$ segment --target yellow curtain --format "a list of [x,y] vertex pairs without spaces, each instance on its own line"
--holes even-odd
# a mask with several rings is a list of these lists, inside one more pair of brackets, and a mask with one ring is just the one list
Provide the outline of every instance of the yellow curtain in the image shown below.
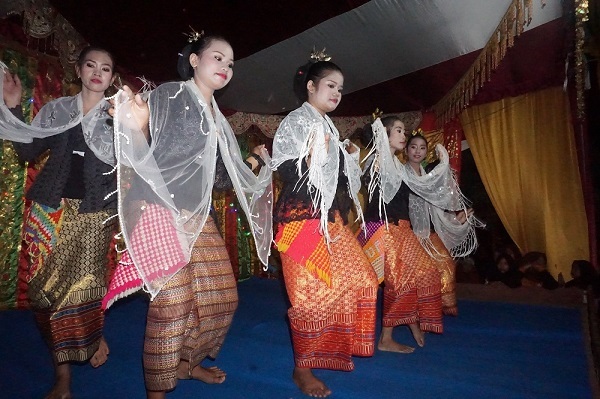
[[589,248],[587,223],[567,96],[559,86],[466,109],[460,116],[466,138],[469,143],[478,170],[490,198],[508,233],[523,252],[536,251],[545,252],[548,259],[548,269],[556,278],[560,272],[566,280],[570,280],[570,270],[573,260],[580,259],[589,260]]

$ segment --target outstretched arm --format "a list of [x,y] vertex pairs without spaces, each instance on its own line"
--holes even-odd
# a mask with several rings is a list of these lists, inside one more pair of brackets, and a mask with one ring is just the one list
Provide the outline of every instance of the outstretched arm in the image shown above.
[[468,208],[466,212],[463,210],[460,211],[456,213],[456,220],[462,224],[464,224],[467,220],[473,213],[474,212],[472,208]]

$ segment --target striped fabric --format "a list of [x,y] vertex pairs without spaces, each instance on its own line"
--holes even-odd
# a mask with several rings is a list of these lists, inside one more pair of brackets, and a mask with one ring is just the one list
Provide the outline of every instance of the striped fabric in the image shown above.
[[[351,356],[372,356],[374,351],[376,302],[378,284],[376,276],[352,233],[337,215],[335,223],[329,223],[329,231],[332,237],[331,248],[331,287],[316,277],[286,253],[281,254],[284,277],[291,307],[288,311],[296,366],[301,367],[349,371],[355,368]],[[305,229],[297,239],[295,245],[303,245],[304,239],[311,241],[315,238],[305,235],[318,235],[322,241],[322,236],[315,230]]]
[[232,321],[238,302],[237,285],[225,245],[212,218],[208,218],[206,223],[194,246],[190,263],[184,267],[164,286],[150,305],[148,312],[143,357],[145,383],[148,390],[155,391],[172,390],[177,384],[176,374],[181,358],[189,363],[189,371],[202,362],[206,357],[215,358],[220,350]]

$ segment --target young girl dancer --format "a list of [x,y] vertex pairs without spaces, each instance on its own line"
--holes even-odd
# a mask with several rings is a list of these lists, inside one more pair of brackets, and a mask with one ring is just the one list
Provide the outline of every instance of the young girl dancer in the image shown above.
[[[426,175],[420,166],[427,154],[427,144],[423,136],[413,135],[406,141],[404,135],[405,130],[404,123],[396,117],[387,117],[382,120],[377,119],[371,127],[365,127],[363,141],[372,147],[366,159],[365,178],[368,182],[368,203],[365,215],[367,235],[358,237],[367,253],[378,252],[383,261],[385,279],[382,334],[378,343],[378,350],[411,353],[414,349],[398,343],[392,337],[393,327],[408,324],[419,347],[424,345],[424,330],[439,333],[443,332],[442,319],[441,278],[437,263],[439,255],[429,240],[430,220],[434,220],[434,227],[443,226],[443,209],[459,210],[464,209],[464,202],[457,188],[447,164],[447,156],[443,147],[437,148],[444,161],[437,169]],[[473,229],[456,222],[454,227],[444,228],[458,231],[462,241],[453,244],[457,250],[464,245],[470,245],[470,251],[476,246]],[[407,165],[402,165],[394,154],[405,149],[408,159]]]
[[346,225],[348,213],[353,201],[361,215],[357,194],[361,184],[357,147],[340,141],[338,132],[327,113],[334,111],[341,101],[344,79],[340,67],[329,61],[322,60],[299,67],[295,81],[296,95],[305,102],[282,121],[274,137],[273,162],[284,184],[275,208],[274,220],[278,228],[275,242],[280,252],[285,283],[291,306],[288,312],[293,343],[295,366],[292,378],[304,394],[314,397],[326,397],[332,393],[328,386],[313,374],[312,370],[317,368],[349,371],[354,368],[351,356],[372,356],[374,349],[375,313],[377,286],[376,277],[352,232]]

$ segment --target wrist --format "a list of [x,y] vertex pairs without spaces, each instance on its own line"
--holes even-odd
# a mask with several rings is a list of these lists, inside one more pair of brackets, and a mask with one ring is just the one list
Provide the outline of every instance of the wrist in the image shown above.
[[265,166],[265,163],[263,159],[258,154],[254,153],[250,153],[250,157],[255,159],[260,167]]

